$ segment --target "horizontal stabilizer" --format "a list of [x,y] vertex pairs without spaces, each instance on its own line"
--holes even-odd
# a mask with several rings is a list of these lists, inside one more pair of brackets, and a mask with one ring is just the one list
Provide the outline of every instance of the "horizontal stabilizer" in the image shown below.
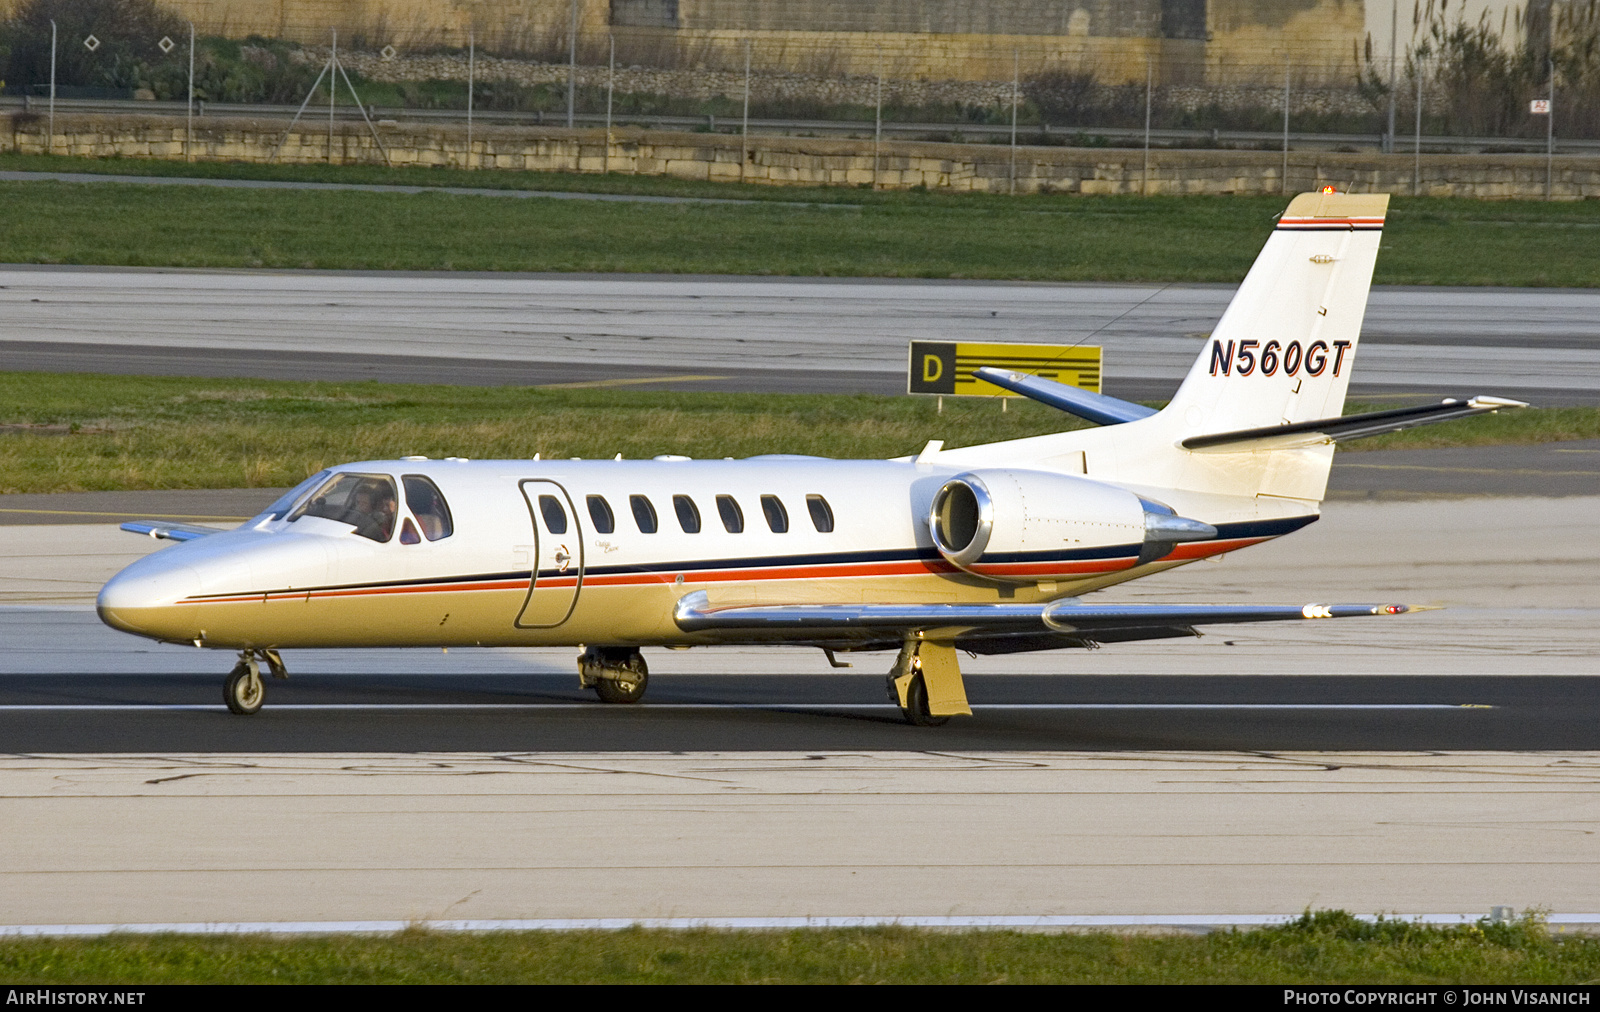
[[1157,414],[1156,410],[1139,404],[1091,392],[1032,375],[988,366],[975,369],[975,376],[991,384],[1101,425],[1111,425],[1133,421]]
[[1284,449],[1345,441],[1507,409],[1528,407],[1525,402],[1492,397],[1476,397],[1465,399],[1447,399],[1438,404],[1373,412],[1280,425],[1193,436],[1181,441],[1181,447],[1192,451],[1237,452]]
[[1100,633],[1118,633],[1117,639],[1141,638],[1124,634],[1137,629],[1164,630],[1202,625],[1404,614],[1413,609],[1404,605],[1345,604],[1337,605],[1164,605],[1150,604],[1086,605],[1074,600],[1032,604],[810,604],[713,607],[706,591],[696,591],[679,600],[673,617],[683,631],[736,630],[779,632],[809,631],[823,636],[851,631],[874,634],[950,629],[956,636],[968,631],[1004,633],[1053,633],[1090,640]]
[[177,524],[155,521],[133,521],[120,524],[120,530],[147,535],[153,538],[180,541],[188,541],[215,534],[224,533],[222,529],[199,525]]

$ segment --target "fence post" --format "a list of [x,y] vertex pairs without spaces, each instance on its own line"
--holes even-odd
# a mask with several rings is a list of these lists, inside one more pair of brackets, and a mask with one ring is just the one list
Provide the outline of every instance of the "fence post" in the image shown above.
[[741,142],[741,154],[739,180],[745,182],[746,165],[749,159],[748,146],[748,136],[751,60],[751,40],[745,39],[745,66]]
[[1414,146],[1414,164],[1413,197],[1420,196],[1420,142],[1422,130],[1422,117],[1424,90],[1422,61],[1419,57],[1414,63],[1414,67],[1417,79]]
[[569,68],[567,98],[567,128],[572,129],[575,124],[576,49],[576,39],[578,28],[578,0],[571,0],[571,7],[569,41]]
[[1289,145],[1290,103],[1290,85],[1291,59],[1286,55],[1285,68],[1283,110],[1282,165],[1280,180],[1280,194],[1284,195],[1288,193]]
[[[1547,122],[1547,166],[1546,197],[1547,201],[1553,199],[1553,125],[1555,113],[1555,86],[1553,58],[1547,56],[1547,63],[1549,78],[1549,112],[1546,118]],[[1553,25],[1554,10],[1549,14]]]
[[334,115],[336,96],[336,81],[332,74],[337,73],[337,28],[332,28],[332,45],[330,59],[330,75],[329,79],[330,89],[330,97],[328,131],[328,165],[334,165]]
[[195,29],[192,20],[189,25],[188,102],[187,100],[186,117],[185,162],[192,161],[191,147],[192,143],[192,124],[194,108],[194,69]]
[[1020,62],[1019,49],[1013,48],[1014,62],[1013,89],[1011,105],[1010,164],[1010,178],[1009,191],[1012,196],[1016,191],[1017,126],[1018,114],[1020,74]]
[[475,29],[469,26],[469,72],[467,104],[467,137],[465,166],[469,171],[473,166],[473,122],[475,79]]
[[46,154],[53,154],[54,140],[54,112],[56,92],[56,62],[57,28],[56,23],[52,18],[51,23],[51,44],[50,81],[48,131],[46,149]]
[[882,115],[881,116],[882,99],[883,71],[882,50],[880,46],[878,54],[877,81],[876,86],[872,184],[874,190],[879,189],[879,173]]
[[612,142],[612,124],[615,58],[615,42],[613,33],[608,33],[608,63],[607,96],[605,130],[605,146],[603,158],[603,174],[609,174],[609,155]]
[[1387,128],[1382,146],[1383,153],[1393,153],[1395,146],[1396,116],[1397,63],[1398,17],[1398,0],[1392,0],[1391,21],[1391,43],[1387,119]]
[[1150,143],[1153,78],[1153,64],[1147,55],[1147,82],[1144,136],[1144,149],[1143,172],[1141,184],[1141,196],[1148,196],[1148,190],[1150,159]]

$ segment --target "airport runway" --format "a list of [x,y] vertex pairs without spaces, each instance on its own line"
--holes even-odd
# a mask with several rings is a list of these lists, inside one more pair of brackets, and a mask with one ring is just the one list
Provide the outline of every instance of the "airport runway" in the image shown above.
[[862,654],[848,671],[832,671],[814,649],[647,650],[655,680],[643,706],[601,707],[576,689],[572,649],[289,651],[290,681],[270,684],[268,710],[258,719],[234,720],[220,711],[220,681],[232,659],[225,653],[149,643],[103,627],[88,608],[101,582],[122,565],[163,545],[104,524],[0,526],[0,711],[0,737],[22,752],[78,752],[629,749],[1013,749],[1600,748],[1600,638],[1600,536],[1592,530],[1600,496],[1332,501],[1323,520],[1290,538],[1107,591],[1105,599],[1136,601],[1389,601],[1445,607],[1402,618],[1215,628],[1199,640],[1123,644],[1104,649],[976,658],[964,661],[978,717],[932,732],[903,726],[882,692],[888,654]]
[[1367,913],[1453,913],[1482,918],[1492,905],[1537,908],[1592,924],[1600,918],[1600,880],[1593,874],[1600,768],[1593,753],[964,752],[788,751],[671,753],[583,752],[253,755],[199,754],[0,757],[0,932],[7,925],[275,923],[299,931],[327,922],[589,918],[1097,916],[1133,924],[1244,915],[1292,917],[1308,907]]
[[[332,924],[557,918],[1088,917],[1103,923],[1210,923],[1293,915],[1307,907],[1476,917],[1495,905],[1545,909],[1572,923],[1600,923],[1595,844],[1600,824],[1600,534],[1600,496],[1499,496],[1330,501],[1323,520],[1292,537],[1120,589],[1124,600],[1399,600],[1447,608],[1398,618],[1214,629],[1206,638],[966,661],[977,715],[936,729],[907,727],[880,696],[885,654],[839,673],[809,650],[649,651],[654,685],[638,707],[603,707],[576,691],[571,650],[294,651],[262,714],[236,719],[219,705],[225,654],[142,642],[100,626],[88,604],[104,575],[159,544],[100,524],[0,525],[0,850],[0,929],[99,931],[98,926],[251,924],[292,931]],[[239,497],[196,498],[213,510]]]
[[[1232,295],[1233,286],[1044,284],[946,281],[283,271],[209,271],[15,266],[0,268],[0,358],[10,370],[498,384],[578,384],[663,389],[904,391],[906,342],[917,339],[1101,344],[1106,348],[1106,392],[1127,398],[1169,397]],[[1546,404],[1600,404],[1600,291],[1551,289],[1380,288],[1373,291],[1352,390],[1363,397],[1496,393]]]

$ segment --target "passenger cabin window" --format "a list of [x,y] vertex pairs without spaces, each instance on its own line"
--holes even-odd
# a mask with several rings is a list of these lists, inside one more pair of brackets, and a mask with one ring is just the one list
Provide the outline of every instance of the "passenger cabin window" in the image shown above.
[[769,529],[774,533],[785,533],[788,529],[789,524],[787,511],[776,495],[762,495],[760,500],[764,516]]
[[403,475],[402,479],[407,503],[424,537],[429,541],[437,541],[453,535],[453,523],[447,503],[437,486],[428,478],[420,475]]
[[538,500],[540,513],[543,518],[547,531],[552,534],[560,535],[567,533],[567,516],[563,507],[556,497],[549,495],[539,495]]
[[701,518],[697,507],[688,495],[673,495],[673,504],[680,526],[685,533],[699,533],[701,529]]
[[744,527],[744,520],[742,511],[735,499],[729,495],[717,495],[716,500],[719,515],[727,532],[735,534],[743,532]]
[[597,495],[588,495],[587,500],[587,506],[596,533],[605,534],[612,534],[615,529],[615,521],[613,511],[604,497]]
[[809,513],[814,526],[818,532],[827,533],[832,532],[834,528],[834,517],[830,506],[822,496],[817,494],[807,494],[806,500]]
[[645,534],[654,534],[658,529],[658,521],[656,511],[648,498],[642,495],[630,495],[629,500],[631,509],[639,531]]
[[386,475],[351,473],[337,474],[314,494],[289,517],[291,522],[305,516],[321,517],[353,526],[357,535],[379,542],[389,542],[395,527],[397,498],[394,480]]

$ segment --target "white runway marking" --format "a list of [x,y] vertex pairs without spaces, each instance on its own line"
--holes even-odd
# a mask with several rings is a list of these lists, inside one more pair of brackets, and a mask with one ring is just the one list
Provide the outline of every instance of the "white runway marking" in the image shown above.
[[[1315,710],[1423,710],[1490,709],[1495,707],[1478,704],[1429,703],[1373,704],[1225,703],[1005,703],[974,705],[974,711],[1025,710],[1057,711],[1066,710]],[[408,711],[559,710],[594,707],[587,700],[562,703],[339,703],[271,705],[267,709],[305,711]],[[656,703],[635,705],[631,710],[737,710],[760,711],[785,710],[900,710],[893,704],[821,702],[817,703]],[[69,712],[88,711],[133,712],[166,711],[225,712],[226,706],[203,704],[0,704],[0,712]]]

